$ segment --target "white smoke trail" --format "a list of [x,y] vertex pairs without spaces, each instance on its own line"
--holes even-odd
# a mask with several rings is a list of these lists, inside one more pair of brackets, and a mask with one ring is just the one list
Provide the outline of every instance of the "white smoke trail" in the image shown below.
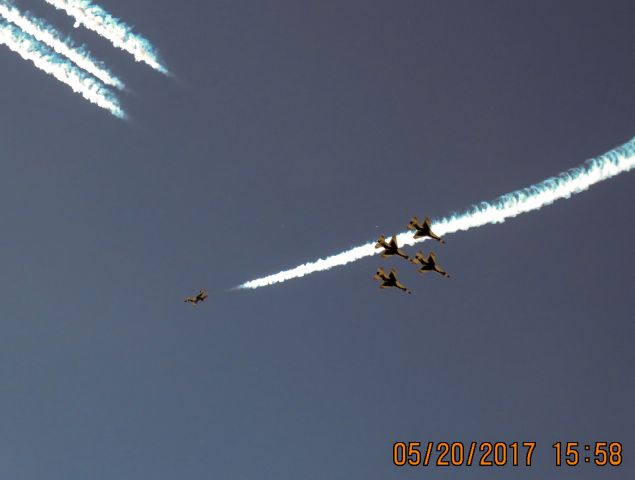
[[105,67],[99,65],[83,47],[75,47],[66,40],[62,39],[59,33],[52,27],[48,25],[43,21],[34,17],[28,13],[21,13],[11,2],[4,0],[0,0],[0,15],[10,22],[14,24],[33,37],[37,40],[49,46],[56,52],[72,61],[78,66],[94,76],[106,84],[121,89],[125,88],[123,83],[109,72]]
[[85,99],[109,111],[114,115],[120,118],[125,118],[125,114],[121,108],[117,100],[105,86],[69,61],[57,55],[47,47],[15,26],[0,19],[0,44],[4,44],[13,51],[19,54],[23,59],[31,61],[36,67],[53,76],[60,81],[70,86],[73,91],[82,95]]
[[[440,235],[466,230],[488,224],[499,223],[523,213],[539,209],[556,201],[584,191],[594,184],[635,168],[635,139],[596,158],[588,160],[579,167],[573,168],[526,188],[509,193],[489,202],[484,202],[474,205],[462,213],[456,213],[432,222],[433,231]],[[380,253],[382,249],[374,249],[374,242],[316,261],[304,264],[292,269],[247,282],[237,287],[239,289],[253,289],[271,285],[350,263],[365,257]],[[403,245],[413,245],[425,239],[414,239],[412,232],[405,232],[398,235],[398,244]]]
[[141,36],[134,33],[129,26],[89,0],[44,0],[59,10],[62,10],[75,19],[75,27],[82,25],[110,41],[114,46],[132,54],[136,61],[143,62],[162,73],[167,74],[167,69],[160,61],[157,53],[149,41]]

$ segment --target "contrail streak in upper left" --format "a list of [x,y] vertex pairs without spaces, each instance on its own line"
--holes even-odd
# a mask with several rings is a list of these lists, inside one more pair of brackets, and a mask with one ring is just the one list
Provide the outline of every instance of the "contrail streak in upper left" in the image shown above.
[[71,62],[59,56],[44,45],[12,24],[0,19],[0,44],[4,44],[13,51],[19,54],[23,59],[31,61],[35,66],[69,86],[74,91],[80,94],[89,101],[109,111],[118,118],[126,118],[125,113],[120,106],[118,101],[108,89],[100,82],[83,71]]
[[94,4],[89,0],[44,0],[57,9],[62,10],[75,19],[75,27],[83,25],[111,42],[114,46],[130,53],[137,61],[146,63],[159,72],[167,74],[168,70],[161,62],[158,54],[150,42],[143,37],[134,33],[132,28],[106,11],[101,7]]
[[4,0],[0,0],[0,15],[10,22],[14,24],[37,40],[51,47],[54,51],[70,60],[81,68],[94,76],[106,84],[122,90],[124,87],[123,83],[95,60],[91,56],[84,48],[77,48],[62,38],[60,34],[52,27],[48,25],[43,21],[34,17],[28,13],[22,13],[11,2]]

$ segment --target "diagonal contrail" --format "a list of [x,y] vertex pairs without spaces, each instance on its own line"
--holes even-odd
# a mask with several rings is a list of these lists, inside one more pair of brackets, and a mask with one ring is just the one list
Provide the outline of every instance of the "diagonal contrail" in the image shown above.
[[83,47],[76,47],[67,40],[63,39],[59,33],[51,26],[28,13],[23,13],[18,10],[11,1],[5,0],[0,0],[0,15],[10,22],[14,24],[37,40],[51,47],[54,51],[70,60],[85,71],[91,74],[106,84],[121,89],[125,88],[123,83],[98,62],[91,57],[90,53],[86,51]]
[[105,86],[69,61],[57,55],[47,47],[15,26],[0,18],[0,44],[4,44],[13,51],[19,54],[23,59],[31,61],[36,67],[53,76],[60,81],[70,86],[72,90],[80,94],[89,101],[109,111],[114,115],[120,118],[125,118],[125,114],[121,108],[118,101]]
[[[433,221],[434,232],[440,235],[466,230],[488,224],[499,223],[523,213],[539,209],[556,201],[587,190],[592,185],[635,168],[635,138],[624,144],[596,158],[588,160],[578,167],[573,168],[533,185],[504,195],[490,202],[484,202],[472,206],[462,213],[455,213],[443,218]],[[235,288],[240,289],[254,289],[271,285],[350,263],[382,251],[374,249],[374,242],[322,259],[301,265],[295,268],[247,282]],[[405,232],[398,235],[398,244],[413,245],[425,239],[414,239],[412,232]]]
[[128,52],[139,62],[144,62],[160,72],[167,74],[168,70],[161,62],[157,53],[151,43],[143,37],[134,33],[132,28],[106,11],[98,5],[93,4],[90,0],[44,0],[48,3],[58,9],[62,10],[75,19],[75,27],[82,25],[110,41],[116,47]]

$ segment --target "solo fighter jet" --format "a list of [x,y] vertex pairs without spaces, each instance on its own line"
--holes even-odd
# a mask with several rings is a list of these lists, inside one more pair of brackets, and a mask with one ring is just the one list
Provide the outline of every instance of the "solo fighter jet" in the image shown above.
[[416,216],[412,218],[407,227],[410,230],[415,231],[414,237],[415,239],[419,238],[428,237],[436,240],[443,244],[445,243],[443,239],[431,231],[431,222],[429,217],[425,217],[423,224],[420,224],[418,219]]
[[374,279],[382,281],[380,288],[382,289],[394,287],[410,294],[413,293],[397,280],[396,276],[397,270],[393,267],[388,275],[381,266],[374,276]]
[[197,295],[188,297],[183,301],[187,303],[189,303],[188,302],[195,306],[199,303],[197,302],[202,302],[206,300],[208,296],[207,292],[203,289],[201,289]]
[[436,256],[434,252],[430,252],[427,258],[423,255],[424,254],[420,251],[415,255],[415,259],[410,259],[411,263],[416,264],[420,264],[421,266],[417,271],[420,273],[426,273],[430,271],[436,272],[444,276],[449,278],[451,276],[436,264]]
[[409,260],[409,256],[399,249],[397,243],[396,236],[393,236],[389,242],[387,242],[384,235],[381,235],[375,245],[375,249],[384,247],[384,251],[380,255],[384,258],[392,255],[396,255]]

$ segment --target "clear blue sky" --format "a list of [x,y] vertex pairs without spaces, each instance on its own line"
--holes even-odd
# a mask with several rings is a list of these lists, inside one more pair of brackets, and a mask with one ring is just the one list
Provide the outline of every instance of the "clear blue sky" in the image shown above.
[[[635,266],[633,209],[635,174],[624,174],[574,198],[500,224],[450,236],[436,254],[453,278],[417,276],[412,266],[374,258],[256,292],[224,292],[228,287],[403,230],[412,215],[440,216],[544,179],[625,142],[635,135],[634,3],[630,1],[290,1],[103,1],[99,3],[156,44],[175,78],[165,77],[136,62],[91,32],[73,28],[71,19],[40,1],[17,1],[85,44],[129,85],[121,97],[132,122],[119,121],[5,49],[0,47],[0,380],[0,478],[13,480],[338,479],[633,478],[635,327],[633,323]],[[398,468],[391,465],[392,443],[396,441],[538,441],[532,468]],[[626,461],[618,469],[585,465],[555,470],[552,442],[623,441]],[[395,266],[414,295],[379,290],[371,277],[378,266]],[[205,286],[213,295],[196,309],[181,300]]]

